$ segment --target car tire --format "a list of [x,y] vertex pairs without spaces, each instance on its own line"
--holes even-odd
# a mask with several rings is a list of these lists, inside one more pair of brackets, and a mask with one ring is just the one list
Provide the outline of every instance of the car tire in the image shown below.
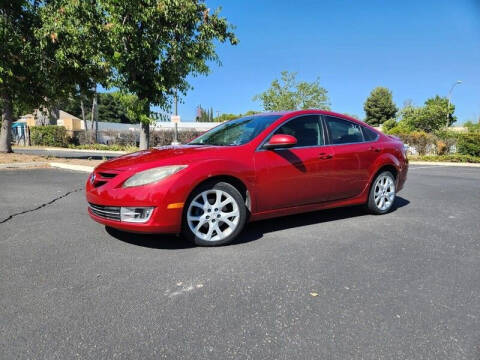
[[375,177],[372,183],[367,204],[368,211],[374,214],[379,215],[387,213],[391,210],[395,201],[396,193],[396,183],[395,178],[390,171],[383,171]]
[[228,183],[224,182],[208,182],[198,187],[189,197],[184,208],[182,223],[182,233],[183,237],[197,245],[202,246],[217,246],[231,243],[240,233],[243,229],[247,218],[247,210],[245,205],[245,201],[241,194],[235,187]]

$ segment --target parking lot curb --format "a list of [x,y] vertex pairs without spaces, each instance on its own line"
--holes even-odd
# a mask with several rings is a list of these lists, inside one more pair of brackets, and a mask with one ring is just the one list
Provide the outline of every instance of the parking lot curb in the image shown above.
[[0,164],[0,169],[12,169],[25,168],[40,167],[44,167],[49,165],[49,163],[47,162],[28,162],[26,163],[12,163]]
[[94,167],[81,165],[76,165],[63,163],[55,162],[53,162],[47,163],[52,167],[70,170],[90,173],[93,171]]
[[412,165],[417,165],[438,166],[443,166],[462,167],[480,167],[480,163],[469,163],[449,162],[437,162],[417,161],[410,161],[409,164]]
[[120,155],[127,154],[127,152],[125,151],[106,150],[84,149],[66,148],[44,147],[13,147],[14,150],[19,149],[17,150],[35,151],[39,151],[56,152],[54,151],[63,152],[77,152],[104,154],[116,154]]

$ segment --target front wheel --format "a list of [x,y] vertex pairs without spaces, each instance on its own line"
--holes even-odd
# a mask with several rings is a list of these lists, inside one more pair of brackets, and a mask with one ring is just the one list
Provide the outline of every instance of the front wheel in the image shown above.
[[219,182],[214,184],[210,183],[201,186],[193,192],[186,204],[186,209],[183,216],[182,232],[184,237],[198,245],[205,246],[215,246],[229,243],[235,239],[242,230],[245,224],[247,215],[243,197],[235,187],[228,183],[223,182]]
[[395,182],[395,178],[392,173],[388,171],[384,171],[378,175],[375,179],[371,188],[367,205],[369,211],[375,214],[384,214],[391,210],[396,196]]

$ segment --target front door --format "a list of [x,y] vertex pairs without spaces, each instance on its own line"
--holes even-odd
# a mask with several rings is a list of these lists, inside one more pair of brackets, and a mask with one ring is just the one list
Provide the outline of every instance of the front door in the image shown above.
[[286,134],[294,136],[297,140],[297,144],[293,148],[272,150],[260,149],[256,151],[254,160],[256,171],[256,195],[258,212],[322,202],[328,200],[332,190],[332,180],[333,162],[331,156],[331,147],[326,145],[319,115],[304,115],[287,121],[272,134]]

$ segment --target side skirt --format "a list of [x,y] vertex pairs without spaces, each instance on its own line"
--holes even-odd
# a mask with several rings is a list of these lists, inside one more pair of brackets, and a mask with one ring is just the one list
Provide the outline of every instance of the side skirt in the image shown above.
[[254,221],[277,217],[290,215],[321,210],[326,209],[358,205],[365,204],[367,201],[367,195],[363,194],[357,197],[338,201],[338,200],[330,202],[291,207],[279,209],[265,211],[251,214],[250,221]]

